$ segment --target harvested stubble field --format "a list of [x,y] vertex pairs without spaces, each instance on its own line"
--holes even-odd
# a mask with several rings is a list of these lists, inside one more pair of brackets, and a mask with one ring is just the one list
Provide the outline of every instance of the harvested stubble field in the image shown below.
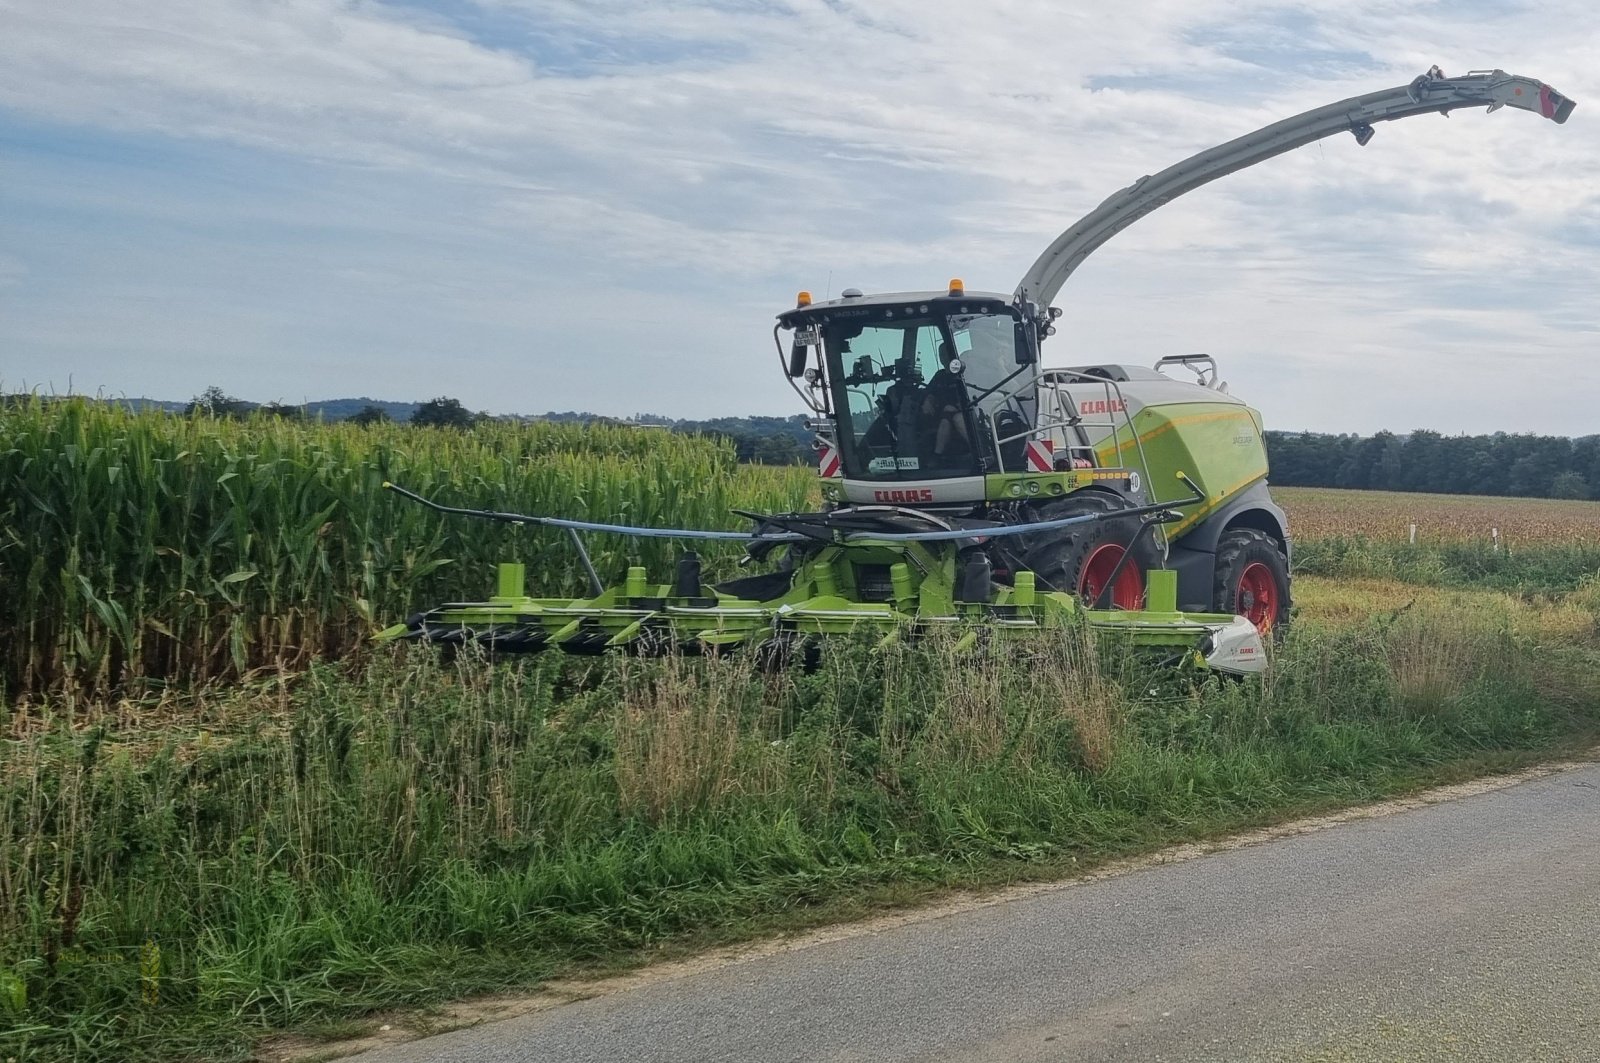
[[[1578,591],[1600,580],[1600,502],[1423,494],[1312,488],[1274,488],[1273,494],[1288,513],[1296,546],[1295,567],[1298,572],[1351,579],[1399,579],[1408,583],[1450,587],[1477,587],[1547,595]],[[1411,524],[1417,524],[1416,543],[1409,541]]]
[[[379,492],[384,476],[481,504],[650,522],[729,526],[726,509],[804,506],[814,484],[809,470],[739,468],[721,443],[620,429],[490,426],[469,434],[143,417],[69,403],[0,412],[0,594],[30,606],[0,618],[11,698],[0,701],[0,1060],[244,1060],[273,1031],[352,1033],[372,1011],[527,985],[576,969],[846,917],[951,887],[1070,875],[1108,857],[1537,760],[1591,742],[1600,719],[1600,597],[1572,550],[1558,543],[1495,554],[1479,581],[1508,591],[1405,584],[1375,547],[1300,527],[1300,556],[1344,576],[1297,578],[1298,620],[1267,678],[1237,682],[1146,667],[1076,632],[1004,655],[953,657],[937,645],[835,647],[817,673],[758,671],[749,660],[537,659],[493,667],[469,655],[449,666],[416,649],[348,654],[376,626],[424,601],[486,586],[491,561],[520,554],[544,586],[576,582],[559,537],[442,520]],[[1440,582],[1445,547],[1403,547],[1423,581]],[[1539,567],[1560,589],[1530,594],[1506,559]],[[630,546],[600,542],[603,569],[626,563]],[[1349,578],[1365,564],[1386,578]]]
[[1411,524],[1416,525],[1418,544],[1477,542],[1490,544],[1493,531],[1498,528],[1503,544],[1511,548],[1600,542],[1600,502],[1294,487],[1273,487],[1273,495],[1289,514],[1296,537],[1307,540],[1359,536],[1380,541],[1409,542]]

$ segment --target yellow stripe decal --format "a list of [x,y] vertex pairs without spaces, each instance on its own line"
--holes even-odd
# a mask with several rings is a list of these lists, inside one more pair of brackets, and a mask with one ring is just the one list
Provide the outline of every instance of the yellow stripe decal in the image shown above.
[[1174,538],[1218,508],[1223,502],[1229,500],[1237,493],[1267,475],[1267,470],[1263,470],[1224,490],[1181,521],[1173,525],[1167,533],[1169,539]]
[[1177,418],[1169,418],[1160,425],[1137,437],[1121,442],[1114,448],[1106,448],[1107,454],[1120,455],[1121,451],[1146,442],[1178,426],[1194,424],[1229,418],[1250,417],[1244,409],[1239,409],[1200,414]]

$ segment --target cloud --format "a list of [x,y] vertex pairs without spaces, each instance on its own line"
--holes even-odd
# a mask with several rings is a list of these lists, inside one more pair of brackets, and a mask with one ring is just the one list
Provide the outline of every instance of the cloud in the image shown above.
[[[533,410],[543,395],[564,406],[702,414],[781,407],[792,400],[755,346],[797,287],[922,288],[959,273],[975,286],[1008,289],[1055,232],[1135,177],[1284,115],[1408,78],[1435,61],[1452,71],[1487,62],[1545,78],[1578,99],[1599,99],[1591,13],[1572,1],[1523,8],[1422,4],[1402,12],[1374,1],[1159,0],[1097,8],[1078,4],[828,0],[460,0],[444,5],[338,0],[218,0],[201,6],[106,0],[0,0],[0,108],[47,140],[102,144],[113,161],[71,159],[45,145],[26,153],[25,184],[0,193],[22,208],[54,203],[73,232],[31,223],[16,247],[32,307],[0,320],[0,342],[34,360],[28,371],[109,372],[108,333],[142,338],[145,377],[161,380],[160,343],[185,351],[199,332],[215,366],[230,343],[251,387],[301,387],[321,364],[332,392],[377,369],[418,393],[459,386],[470,405]],[[1367,149],[1339,137],[1226,179],[1154,213],[1097,253],[1061,295],[1074,329],[1060,338],[1060,358],[1152,357],[1206,342],[1275,423],[1329,428],[1498,427],[1588,431],[1585,404],[1561,395],[1478,424],[1479,382],[1455,370],[1515,343],[1524,369],[1586,377],[1600,204],[1589,179],[1600,157],[1581,110],[1562,130],[1520,112],[1425,118],[1385,126]],[[111,277],[69,287],[75,259],[47,250],[52,241],[104,259],[85,226],[137,230],[112,256],[147,279],[140,299]],[[1335,409],[1306,383],[1400,363],[1411,393],[1370,385],[1360,403]],[[116,158],[143,150],[163,155],[139,170],[139,201],[119,199]],[[485,383],[438,375],[441,346],[470,347]],[[509,395],[505,380],[538,381],[527,400]],[[700,366],[715,366],[726,387],[704,388]],[[534,363],[561,359],[560,388]],[[269,260],[229,265],[255,243]],[[213,180],[216,166],[236,167],[226,189]],[[326,366],[335,343],[351,367]]]

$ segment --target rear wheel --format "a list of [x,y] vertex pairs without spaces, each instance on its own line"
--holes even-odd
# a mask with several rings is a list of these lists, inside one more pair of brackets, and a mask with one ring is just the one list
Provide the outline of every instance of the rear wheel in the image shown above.
[[1240,528],[1227,531],[1217,545],[1213,605],[1214,611],[1246,617],[1263,634],[1281,635],[1287,628],[1291,603],[1288,562],[1278,543],[1265,533],[1255,529]]
[[[1095,522],[1040,533],[1025,558],[1025,567],[1034,572],[1041,588],[1077,594],[1088,605],[1095,607],[1110,586],[1108,608],[1142,609],[1145,595],[1145,572],[1159,563],[1160,555],[1151,535],[1139,537],[1139,518],[1111,516]],[[1112,513],[1129,505],[1114,495],[1080,494],[1040,508],[1039,520],[1053,520],[1100,513]],[[1123,563],[1132,543],[1133,554]]]

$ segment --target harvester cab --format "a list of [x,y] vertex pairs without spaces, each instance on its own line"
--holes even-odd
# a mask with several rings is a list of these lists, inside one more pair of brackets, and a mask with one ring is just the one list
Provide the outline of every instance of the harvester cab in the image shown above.
[[[941,510],[985,501],[987,475],[1027,472],[1031,464],[1026,445],[1035,427],[1039,349],[1033,312],[996,293],[966,292],[960,281],[952,281],[948,291],[899,293],[867,297],[850,288],[838,299],[816,304],[803,292],[795,309],[780,316],[778,329],[793,330],[790,361],[808,381],[812,407],[823,416],[821,466],[839,484],[825,484],[830,501],[928,504]],[[1033,467],[1047,472],[1050,460],[1033,456]]]
[[[1069,276],[1096,247],[1162,204],[1219,177],[1340,131],[1367,145],[1376,123],[1472,106],[1527,109],[1562,124],[1574,104],[1542,83],[1496,70],[1447,79],[1436,67],[1408,84],[1308,111],[1210,149],[1119,191],[1055,239],[1010,294],[969,291],[959,279],[938,290],[870,295],[851,289],[820,303],[803,291],[773,329],[786,375],[816,415],[822,511],[802,514],[754,514],[751,532],[623,527],[549,517],[456,509],[395,489],[442,512],[566,530],[593,589],[579,600],[526,597],[519,565],[502,565],[495,598],[425,610],[381,636],[524,651],[554,646],[573,652],[721,649],[752,642],[786,647],[869,626],[890,637],[954,628],[956,647],[1076,623],[1229,672],[1248,673],[1265,666],[1267,637],[1284,631],[1290,611],[1290,539],[1286,517],[1270,498],[1261,415],[1227,392],[1209,355],[1168,355],[1149,368],[1108,363],[1045,369],[1040,351],[1062,315],[1050,305]],[[697,556],[686,552],[671,583],[653,583],[639,567],[608,589],[593,568],[579,536],[589,530],[689,540],[743,540],[751,559],[774,569],[719,583],[702,582]]]

